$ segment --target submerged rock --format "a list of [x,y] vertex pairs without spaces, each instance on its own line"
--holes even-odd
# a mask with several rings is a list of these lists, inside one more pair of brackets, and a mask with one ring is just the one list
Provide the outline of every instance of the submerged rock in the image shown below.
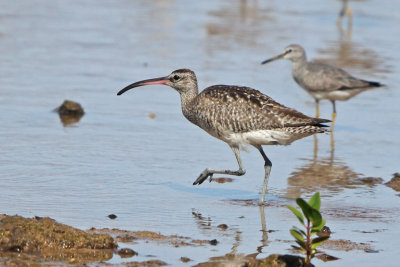
[[137,252],[129,248],[123,248],[118,250],[118,255],[122,258],[127,258],[135,256],[139,255],[138,254]]
[[67,100],[65,100],[62,105],[55,109],[54,111],[58,113],[60,117],[60,119],[64,126],[70,125],[70,124],[78,122],[84,114],[84,111],[82,107],[79,103],[73,101]]
[[330,237],[331,233],[331,231],[329,227],[328,226],[324,226],[318,233],[317,231],[317,236],[320,237]]
[[117,247],[117,243],[109,235],[101,234],[90,234],[78,229],[59,223],[52,219],[47,217],[24,218],[16,215],[14,216],[0,215],[0,257],[2,262],[11,260],[10,265],[16,257],[20,258],[21,252],[29,262],[44,259],[48,261],[59,261],[82,262],[102,261],[111,259],[113,254],[113,249]]

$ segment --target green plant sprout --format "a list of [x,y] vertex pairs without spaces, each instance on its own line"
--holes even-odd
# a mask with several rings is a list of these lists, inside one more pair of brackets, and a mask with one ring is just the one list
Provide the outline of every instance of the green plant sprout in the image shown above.
[[316,192],[311,198],[308,203],[301,198],[297,198],[296,201],[297,205],[301,208],[302,213],[297,209],[289,205],[286,205],[295,215],[303,226],[304,226],[305,230],[303,230],[295,226],[290,230],[290,234],[296,239],[296,243],[301,247],[293,246],[293,247],[306,256],[305,262],[305,266],[308,267],[312,258],[316,255],[316,248],[329,238],[329,236],[317,237],[313,239],[311,237],[321,230],[325,225],[326,221],[322,217],[319,211],[321,203],[320,200],[320,193]]

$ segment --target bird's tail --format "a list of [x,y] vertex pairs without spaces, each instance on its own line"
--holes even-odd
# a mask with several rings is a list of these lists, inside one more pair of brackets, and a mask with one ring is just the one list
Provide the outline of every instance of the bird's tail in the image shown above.
[[363,82],[364,82],[368,84],[368,87],[381,87],[386,85],[383,84],[378,82],[370,81],[363,80]]
[[323,123],[330,123],[331,121],[332,120],[318,118],[314,118],[313,120],[314,124],[313,124],[314,126],[323,127],[330,127],[327,125]]

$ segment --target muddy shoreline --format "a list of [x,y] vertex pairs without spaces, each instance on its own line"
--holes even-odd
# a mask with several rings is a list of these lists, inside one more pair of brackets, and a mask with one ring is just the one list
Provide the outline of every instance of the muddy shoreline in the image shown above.
[[[169,264],[167,259],[152,255],[148,256],[150,260],[136,261],[134,257],[142,252],[123,247],[127,245],[148,242],[176,248],[188,246],[193,248],[200,247],[206,247],[212,250],[218,243],[217,239],[209,240],[203,240],[177,235],[166,235],[150,231],[132,231],[106,228],[98,229],[94,228],[84,231],[59,223],[48,217],[25,218],[17,215],[11,216],[2,214],[0,218],[0,264],[7,266],[32,266],[44,264],[52,266],[69,263],[79,265],[94,264],[98,266],[109,266],[114,264],[106,263],[116,255],[128,260],[118,265],[135,266],[163,266]],[[206,262],[199,263],[195,266],[235,266],[303,266],[304,262],[303,258],[296,255],[296,251],[292,250],[293,255],[285,254],[272,254],[267,257],[257,258],[258,253],[245,255],[231,252],[217,257],[212,257]],[[323,261],[339,260],[337,257],[326,254],[323,250],[326,249],[340,251],[359,250],[367,252],[375,251],[371,244],[353,242],[349,240],[337,240],[333,239],[328,241],[322,247],[317,257]],[[193,260],[183,254],[180,259],[182,263],[189,263]],[[277,240],[289,244],[294,242],[287,240]],[[227,227],[219,225],[221,229]]]

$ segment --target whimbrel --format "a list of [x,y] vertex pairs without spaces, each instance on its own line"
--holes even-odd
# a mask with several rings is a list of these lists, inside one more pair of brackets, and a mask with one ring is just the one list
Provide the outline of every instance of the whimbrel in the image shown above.
[[327,99],[331,101],[333,106],[332,120],[331,129],[334,125],[336,116],[335,100],[339,100],[344,101],[370,88],[383,86],[381,83],[359,79],[352,76],[342,69],[327,64],[316,62],[307,62],[305,50],[299,45],[293,44],[285,48],[283,53],[279,55],[264,61],[260,64],[265,64],[281,58],[288,59],[292,62],[292,75],[295,81],[305,90],[314,97],[316,104],[316,117],[319,118],[319,101],[322,99]]
[[295,110],[279,104],[269,97],[254,89],[247,87],[223,85],[216,85],[209,87],[198,93],[198,86],[195,73],[188,69],[179,69],[164,77],[139,81],[132,84],[119,91],[118,96],[130,89],[141,86],[156,84],[161,84],[170,86],[180,94],[182,113],[188,120],[201,128],[211,135],[227,143],[233,151],[239,166],[239,170],[222,170],[210,168],[206,168],[193,183],[193,185],[201,184],[208,178],[212,179],[213,174],[223,174],[241,176],[246,173],[241,160],[239,149],[244,148],[249,144],[258,149],[265,162],[265,176],[259,203],[263,204],[272,164],[262,149],[262,145],[288,145],[298,139],[317,133],[322,133],[327,131],[322,123],[329,122],[328,120],[309,117]]

